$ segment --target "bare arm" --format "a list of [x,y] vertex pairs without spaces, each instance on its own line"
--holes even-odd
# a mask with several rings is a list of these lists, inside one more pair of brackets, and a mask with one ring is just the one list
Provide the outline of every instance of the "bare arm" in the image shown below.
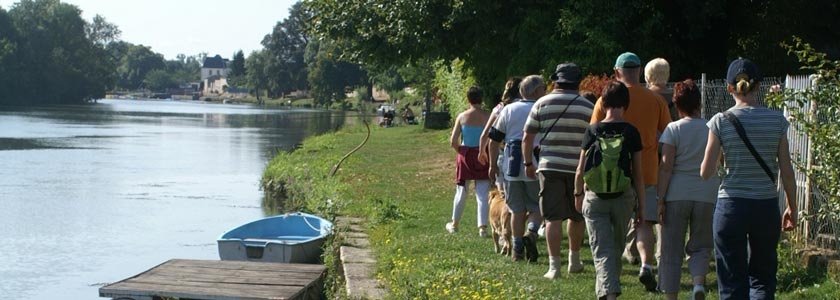
[[496,182],[496,177],[499,172],[499,168],[497,162],[499,154],[500,148],[500,143],[495,141],[490,140],[489,143],[489,173],[489,178],[491,182]]
[[661,150],[661,158],[659,166],[659,173],[657,186],[658,206],[658,216],[660,224],[664,224],[665,206],[665,198],[673,171],[675,155],[676,149],[674,145],[666,144],[662,143],[660,148]]
[[[522,151],[523,161],[525,164],[532,162],[534,158],[533,155],[533,143],[535,139],[536,134],[525,131],[523,137],[521,144],[522,144],[521,151]],[[526,175],[530,178],[536,178],[536,166],[532,165],[526,165]]]
[[491,114],[481,134],[479,144],[480,149],[478,158],[480,163],[487,164],[488,160],[489,146],[490,140],[488,136],[490,129],[497,119],[497,115]]
[[637,151],[632,154],[632,160],[633,167],[632,172],[634,184],[637,195],[637,203],[636,222],[642,222],[645,218],[644,212],[645,210],[645,187],[643,174],[642,169],[641,155],[641,151]]
[[[795,177],[790,158],[788,142],[786,135],[783,135],[780,141],[777,155],[779,166],[779,170],[786,198],[787,206],[784,214],[783,223],[783,229],[788,230],[792,230],[796,225],[798,217],[798,209],[796,201],[796,188]],[[785,222],[787,220],[790,222]]]
[[450,147],[454,149],[457,153],[461,142],[461,128],[460,123],[461,115],[459,115],[456,119],[455,124],[454,124],[450,138]]
[[709,131],[708,139],[704,157],[703,161],[701,165],[701,177],[705,180],[707,180],[716,174],[717,168],[720,161],[721,153],[721,147],[720,142],[717,136],[711,131]]
[[583,177],[585,158],[585,150],[581,150],[580,158],[579,159],[579,163],[576,170],[574,184],[574,189],[573,191],[575,195],[575,206],[578,212],[582,212],[582,205],[584,189],[584,184]]

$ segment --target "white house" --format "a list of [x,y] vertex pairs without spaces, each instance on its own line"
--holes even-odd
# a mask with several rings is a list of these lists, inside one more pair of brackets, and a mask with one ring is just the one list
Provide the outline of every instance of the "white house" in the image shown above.
[[224,92],[224,88],[227,84],[227,78],[231,70],[229,66],[229,62],[227,59],[223,59],[220,55],[216,55],[213,57],[206,57],[201,68],[202,92],[204,94],[220,94]]

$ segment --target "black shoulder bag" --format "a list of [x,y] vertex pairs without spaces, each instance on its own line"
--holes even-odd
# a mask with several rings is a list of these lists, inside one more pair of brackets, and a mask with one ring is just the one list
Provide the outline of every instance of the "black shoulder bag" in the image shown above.
[[539,160],[539,155],[541,151],[541,146],[542,142],[546,139],[547,135],[553,128],[559,120],[565,113],[569,108],[571,104],[572,104],[581,96],[579,95],[578,95],[570,101],[566,106],[559,116],[555,119],[551,126],[546,130],[539,142],[537,146],[537,147],[534,148],[533,153],[534,157],[538,162]]
[[765,162],[760,156],[756,150],[750,142],[742,125],[737,117],[730,111],[727,111],[722,114],[732,123],[736,131],[750,152],[768,176],[775,185],[777,179],[774,177],[772,172]]

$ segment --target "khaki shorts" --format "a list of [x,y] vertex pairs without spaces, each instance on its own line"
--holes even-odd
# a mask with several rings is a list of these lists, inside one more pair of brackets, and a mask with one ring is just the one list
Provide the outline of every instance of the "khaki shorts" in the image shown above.
[[583,215],[576,211],[574,200],[574,186],[575,174],[553,171],[539,171],[539,177],[540,187],[539,200],[540,210],[544,218],[548,221],[560,221],[568,219],[575,221],[583,221]]

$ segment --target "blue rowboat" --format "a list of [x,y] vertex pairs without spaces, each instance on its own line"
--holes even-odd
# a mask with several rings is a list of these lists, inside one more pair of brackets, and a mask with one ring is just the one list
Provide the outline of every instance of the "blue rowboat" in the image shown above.
[[332,223],[318,216],[298,212],[264,218],[241,225],[222,234],[218,240],[219,253],[221,260],[255,261],[293,263],[318,263],[323,252],[323,246],[326,239],[332,230]]

